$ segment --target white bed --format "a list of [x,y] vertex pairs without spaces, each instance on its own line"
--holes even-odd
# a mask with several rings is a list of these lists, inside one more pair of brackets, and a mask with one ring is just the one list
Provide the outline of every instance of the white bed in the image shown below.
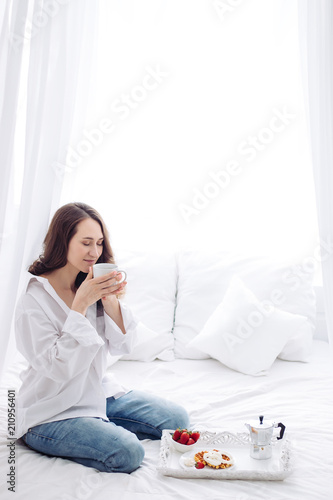
[[[125,500],[157,498],[163,499],[203,499],[248,500],[252,499],[273,500],[327,500],[332,497],[333,483],[333,372],[328,343],[320,340],[313,340],[312,353],[308,362],[294,362],[276,359],[266,374],[262,376],[247,375],[231,369],[214,359],[190,359],[178,358],[168,361],[157,359],[151,361],[119,360],[110,364],[109,368],[126,386],[156,393],[184,405],[189,412],[192,426],[201,430],[246,432],[245,423],[256,415],[262,414],[286,425],[285,438],[292,444],[293,472],[282,481],[260,481],[185,479],[166,476],[157,471],[160,449],[160,441],[144,441],[146,454],[141,467],[130,475],[101,473],[66,460],[44,456],[29,449],[18,440],[15,445],[16,461],[16,494],[7,490],[6,475],[9,471],[7,428],[7,390],[19,387],[20,363],[16,363],[8,369],[2,382],[0,398],[1,423],[0,446],[0,463],[1,473],[0,484],[1,498],[66,500],[70,499]],[[165,343],[161,342],[165,358],[167,350]]]

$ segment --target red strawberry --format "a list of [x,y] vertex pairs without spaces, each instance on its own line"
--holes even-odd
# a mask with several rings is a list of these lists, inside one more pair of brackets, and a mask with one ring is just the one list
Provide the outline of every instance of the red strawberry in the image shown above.
[[200,433],[198,432],[192,432],[191,437],[196,443],[199,438],[200,436]]
[[206,465],[201,462],[196,462],[195,466],[197,469],[201,469],[205,467],[205,466]]
[[189,445],[191,445],[195,444],[195,440],[192,439],[192,437],[190,437],[186,444]]
[[189,438],[189,433],[185,430],[181,433],[180,440],[179,440],[181,444],[186,444],[188,442]]
[[173,434],[172,436],[173,440],[178,441],[178,440],[180,437],[182,433],[182,431],[178,428]]

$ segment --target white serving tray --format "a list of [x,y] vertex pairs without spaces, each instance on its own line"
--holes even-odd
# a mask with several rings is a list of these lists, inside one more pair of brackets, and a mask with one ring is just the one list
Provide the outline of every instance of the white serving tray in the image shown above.
[[235,461],[235,466],[225,469],[214,469],[207,467],[200,469],[193,467],[183,467],[180,462],[182,454],[175,449],[172,444],[171,439],[172,430],[164,430],[162,434],[159,460],[157,468],[158,472],[164,475],[182,478],[231,479],[254,480],[282,480],[291,474],[292,470],[291,450],[290,441],[285,438],[272,443],[272,458],[265,460],[258,460],[250,457],[249,433],[240,433],[234,434],[228,431],[221,432],[201,431],[201,435],[196,445],[192,446],[193,456],[198,451],[203,451],[209,448],[215,448],[221,451],[229,452],[233,457]]

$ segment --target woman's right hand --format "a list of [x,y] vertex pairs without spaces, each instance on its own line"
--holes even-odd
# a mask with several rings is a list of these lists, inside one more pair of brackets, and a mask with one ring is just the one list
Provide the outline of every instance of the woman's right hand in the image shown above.
[[89,273],[78,289],[74,298],[71,309],[84,315],[85,316],[88,307],[96,302],[103,297],[107,297],[115,292],[119,286],[116,278],[117,274],[115,271],[97,278],[93,278],[93,274],[92,267],[89,267]]

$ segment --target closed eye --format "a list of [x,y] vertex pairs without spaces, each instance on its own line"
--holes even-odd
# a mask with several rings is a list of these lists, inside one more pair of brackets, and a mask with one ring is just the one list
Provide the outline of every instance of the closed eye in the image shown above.
[[[90,246],[91,242],[85,243],[87,242],[83,242],[81,243],[85,246]],[[101,242],[97,242],[97,245],[102,247],[104,243],[102,240]]]

